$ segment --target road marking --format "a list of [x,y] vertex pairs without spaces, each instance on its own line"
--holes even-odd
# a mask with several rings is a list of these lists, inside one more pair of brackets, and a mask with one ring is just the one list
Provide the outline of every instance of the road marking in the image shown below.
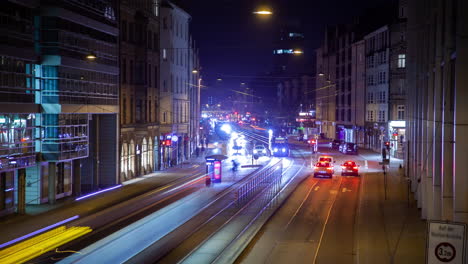
[[[331,205],[329,210],[324,224],[323,227],[320,237],[315,254],[314,259],[312,263],[316,264],[316,261],[321,244],[327,224],[331,214],[331,212],[338,195],[335,195],[334,199]],[[339,185],[341,186],[342,181],[340,181]],[[335,192],[336,193],[337,193],[336,189]],[[338,188],[339,190],[339,187]],[[331,194],[331,191],[330,192]]]
[[308,198],[311,192],[314,188],[319,182],[320,181],[318,181],[314,183],[314,184],[310,189],[307,194],[304,198],[300,205],[298,207],[293,215],[288,222],[284,228],[284,230],[286,230],[293,220],[297,215],[299,211],[302,207]]
[[318,191],[320,187],[321,186],[316,186],[314,189],[314,191]]

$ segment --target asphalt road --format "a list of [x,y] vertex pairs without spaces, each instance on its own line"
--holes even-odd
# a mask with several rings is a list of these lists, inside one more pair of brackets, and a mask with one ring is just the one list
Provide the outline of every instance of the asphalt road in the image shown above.
[[[335,166],[335,173],[332,179],[309,177],[303,181],[261,230],[238,259],[237,263],[353,263],[355,251],[355,238],[356,216],[361,178],[365,177],[367,169],[361,156],[344,155],[333,150],[322,148],[320,155],[325,154],[333,155],[336,161]],[[340,164],[347,160],[353,160],[360,165],[361,177],[341,177],[341,169]],[[312,159],[318,158],[316,154]]]

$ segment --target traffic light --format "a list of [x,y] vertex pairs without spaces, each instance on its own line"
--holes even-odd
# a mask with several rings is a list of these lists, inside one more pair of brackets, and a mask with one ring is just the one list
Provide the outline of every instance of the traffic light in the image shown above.
[[389,141],[385,141],[384,144],[387,149],[390,149],[390,142]]

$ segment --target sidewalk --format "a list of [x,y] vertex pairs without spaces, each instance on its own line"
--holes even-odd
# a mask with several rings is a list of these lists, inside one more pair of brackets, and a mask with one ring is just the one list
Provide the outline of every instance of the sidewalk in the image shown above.
[[[124,182],[122,187],[79,201],[75,201],[76,197],[70,197],[58,200],[55,204],[51,205],[47,204],[37,205],[28,205],[26,210],[27,214],[23,215],[14,214],[0,218],[0,244],[22,236],[77,215],[81,218],[127,200],[165,185],[168,183],[187,175],[200,174],[205,173],[204,158],[205,155],[200,155],[200,157],[191,159],[176,166],[163,171],[159,171]],[[206,151],[208,156],[210,152]]]
[[[386,186],[382,171],[367,173],[361,180],[360,197],[356,222],[355,250],[356,254],[355,263],[425,263],[425,245],[426,223],[421,217],[412,193],[408,191],[408,186],[403,174],[403,169],[398,169],[403,160],[392,159],[386,179]],[[379,162],[381,157],[378,153],[369,150],[360,152],[360,156],[374,163]]]

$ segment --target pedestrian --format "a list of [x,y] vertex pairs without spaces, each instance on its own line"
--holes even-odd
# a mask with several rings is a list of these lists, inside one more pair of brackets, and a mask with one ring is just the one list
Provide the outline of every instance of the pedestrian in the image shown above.
[[207,149],[208,147],[209,141],[207,137],[205,139],[205,145]]
[[201,149],[201,151],[204,152],[205,150],[204,146],[202,144]]
[[197,159],[199,156],[200,152],[200,148],[197,146],[195,151]]

